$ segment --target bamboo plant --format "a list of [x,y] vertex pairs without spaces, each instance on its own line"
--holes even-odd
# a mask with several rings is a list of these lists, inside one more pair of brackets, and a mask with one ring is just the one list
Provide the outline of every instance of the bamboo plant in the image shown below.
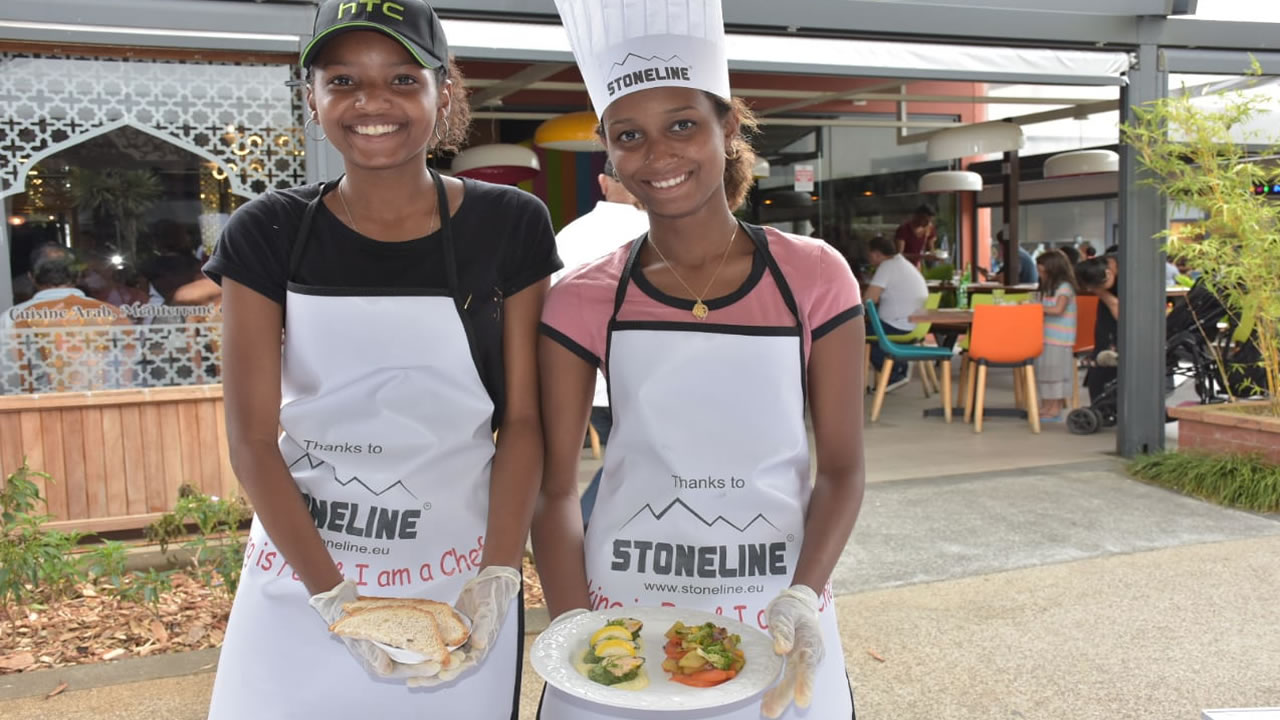
[[[1181,259],[1202,272],[1206,286],[1218,296],[1237,325],[1252,326],[1252,337],[1260,351],[1266,386],[1252,389],[1269,397],[1269,414],[1280,418],[1280,203],[1264,191],[1280,183],[1280,167],[1274,163],[1280,152],[1275,137],[1262,137],[1246,128],[1274,106],[1274,99],[1263,94],[1230,89],[1200,96],[1184,89],[1165,98],[1134,108],[1134,122],[1121,125],[1121,138],[1135,150],[1140,165],[1148,171],[1140,182],[1153,186],[1173,204],[1199,209],[1205,219],[1179,230],[1176,237],[1169,230],[1161,234],[1171,258]],[[1261,70],[1255,61],[1251,75],[1258,77]]]

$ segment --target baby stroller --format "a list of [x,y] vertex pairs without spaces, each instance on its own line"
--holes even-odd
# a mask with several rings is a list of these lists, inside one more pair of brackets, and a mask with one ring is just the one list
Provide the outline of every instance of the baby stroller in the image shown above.
[[[1223,401],[1227,394],[1222,386],[1221,375],[1212,345],[1219,341],[1219,322],[1228,316],[1225,305],[1198,279],[1183,301],[1177,302],[1166,318],[1166,386],[1171,392],[1176,377],[1183,377],[1192,383],[1201,404]],[[1071,411],[1067,417],[1067,428],[1074,434],[1084,435],[1096,433],[1100,428],[1115,426],[1118,414],[1118,379],[1108,382],[1100,394],[1091,398],[1090,405]],[[1119,359],[1113,351],[1102,351],[1097,356],[1097,366],[1114,366]]]

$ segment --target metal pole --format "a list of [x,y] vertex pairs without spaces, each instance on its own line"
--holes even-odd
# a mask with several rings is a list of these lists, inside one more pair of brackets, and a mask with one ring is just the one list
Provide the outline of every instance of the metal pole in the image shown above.
[[[1125,458],[1164,449],[1165,429],[1165,318],[1164,255],[1162,244],[1154,237],[1167,226],[1166,202],[1153,187],[1139,184],[1146,173],[1139,169],[1137,157],[1130,147],[1122,144],[1120,150],[1120,216],[1121,234],[1118,263],[1120,298],[1119,338],[1119,403],[1117,452]],[[1129,83],[1121,92],[1126,123],[1134,121],[1133,108],[1166,96],[1168,79],[1158,65],[1158,48],[1151,43],[1139,47],[1137,64],[1128,75]]]
[[1019,224],[1020,208],[1019,196],[1020,184],[1020,159],[1017,149],[1005,153],[1005,180],[1003,193],[1005,238],[1001,248],[1003,255],[1003,285],[1017,285],[1019,274],[1019,258],[1018,249],[1020,242]]

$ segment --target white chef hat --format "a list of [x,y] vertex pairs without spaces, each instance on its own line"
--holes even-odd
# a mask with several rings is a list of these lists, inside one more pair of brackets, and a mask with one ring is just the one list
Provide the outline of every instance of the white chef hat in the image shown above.
[[600,117],[611,102],[630,93],[655,87],[678,86],[708,91],[726,100],[731,97],[724,41],[723,19],[720,0],[555,0],[560,15],[596,113]]

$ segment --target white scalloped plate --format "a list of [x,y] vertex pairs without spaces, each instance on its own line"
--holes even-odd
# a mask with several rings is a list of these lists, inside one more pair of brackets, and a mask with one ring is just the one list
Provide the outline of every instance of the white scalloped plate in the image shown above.
[[[580,614],[539,634],[531,649],[531,660],[534,670],[555,688],[584,700],[618,708],[654,711],[681,711],[719,707],[739,702],[760,694],[775,682],[782,668],[782,658],[773,652],[771,637],[755,628],[710,612],[678,608],[629,607]],[[691,626],[710,621],[741,637],[746,664],[742,672],[732,679],[712,688],[696,688],[672,682],[662,669],[664,634],[676,620]],[[649,686],[641,690],[622,690],[598,684],[581,675],[574,666],[572,657],[582,653],[591,635],[609,620],[618,617],[633,617],[643,621],[641,654],[645,657],[645,669],[649,677]]]

